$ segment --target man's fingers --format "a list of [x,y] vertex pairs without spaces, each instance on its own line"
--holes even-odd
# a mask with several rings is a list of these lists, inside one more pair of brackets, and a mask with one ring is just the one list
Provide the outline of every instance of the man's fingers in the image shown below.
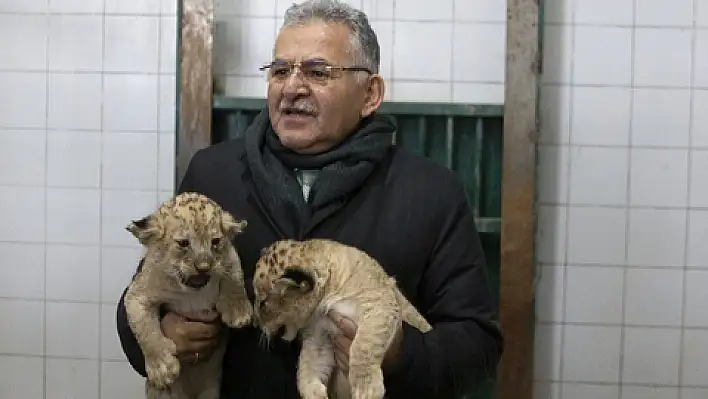
[[220,324],[213,323],[193,322],[185,322],[184,330],[186,338],[190,340],[211,340],[219,334],[221,328]]

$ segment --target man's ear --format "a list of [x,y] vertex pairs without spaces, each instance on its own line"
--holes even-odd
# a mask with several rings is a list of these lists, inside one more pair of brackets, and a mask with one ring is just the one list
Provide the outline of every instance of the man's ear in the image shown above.
[[133,236],[137,238],[140,243],[144,245],[148,243],[152,239],[159,235],[160,231],[159,225],[153,217],[150,215],[140,219],[131,221],[131,222],[126,228]]
[[221,222],[222,228],[224,232],[230,240],[234,239],[236,235],[241,234],[247,226],[247,220],[235,220],[233,216],[229,213],[223,210],[221,217]]
[[281,295],[290,289],[296,289],[303,293],[306,293],[312,291],[315,283],[313,275],[299,268],[290,268],[285,271],[285,273],[275,282],[276,290]]

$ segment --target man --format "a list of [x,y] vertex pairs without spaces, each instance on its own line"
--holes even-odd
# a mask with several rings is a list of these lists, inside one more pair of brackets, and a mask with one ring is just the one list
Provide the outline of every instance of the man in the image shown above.
[[[387,398],[458,398],[474,383],[493,374],[502,352],[502,335],[496,325],[484,256],[462,185],[451,171],[391,145],[394,127],[387,119],[375,113],[384,98],[385,82],[379,74],[379,45],[364,13],[333,0],[312,0],[289,8],[275,44],[273,61],[263,68],[268,75],[267,106],[246,132],[245,138],[218,144],[198,152],[192,160],[178,191],[196,191],[211,197],[238,218],[248,219],[249,226],[236,240],[250,292],[254,265],[262,248],[280,238],[329,238],[353,245],[373,255],[398,282],[404,293],[434,327],[426,335],[404,324],[383,363]],[[217,321],[167,313],[161,322],[164,333],[176,342],[181,362],[192,362],[207,358],[217,339],[229,339],[223,369],[222,399],[299,399],[295,379],[299,344],[276,340],[267,348],[260,344],[260,332],[252,327],[228,331]],[[137,372],[145,376],[144,359],[127,324],[122,298],[117,313],[118,332],[127,357]],[[339,314],[331,315],[343,332],[334,339],[338,367],[348,368],[347,349],[356,331],[356,325]]]

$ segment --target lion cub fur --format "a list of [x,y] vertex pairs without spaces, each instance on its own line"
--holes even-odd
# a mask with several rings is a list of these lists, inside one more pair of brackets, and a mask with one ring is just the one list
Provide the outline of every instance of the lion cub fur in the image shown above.
[[[292,342],[300,333],[302,345],[297,372],[297,387],[303,399],[337,398],[368,399],[382,399],[385,393],[381,363],[403,321],[426,333],[432,327],[401,293],[394,279],[383,270],[378,262],[361,250],[332,240],[314,239],[299,241],[286,239],[278,241],[263,249],[255,268],[253,284],[255,297],[254,322],[269,340],[283,331],[282,339]],[[358,326],[356,336],[351,344],[348,375],[335,372],[334,352],[330,336],[340,331],[326,314],[332,309],[352,319]]]
[[182,193],[164,202],[151,214],[129,224],[127,228],[145,248],[145,255],[142,264],[128,288],[124,300],[129,324],[144,354],[147,376],[145,387],[147,399],[215,399],[219,398],[221,379],[221,363],[225,350],[225,339],[210,358],[194,364],[181,364],[176,355],[176,344],[162,333],[160,322],[160,306],[164,305],[169,310],[185,314],[193,313],[212,314],[216,311],[227,326],[237,328],[252,323],[252,306],[247,297],[240,257],[232,243],[235,236],[241,233],[248,223],[244,220],[238,221],[210,198],[196,193]]

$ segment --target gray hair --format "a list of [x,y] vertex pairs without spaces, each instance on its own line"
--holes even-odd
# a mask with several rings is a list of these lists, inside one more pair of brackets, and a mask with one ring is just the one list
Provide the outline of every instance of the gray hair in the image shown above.
[[380,55],[380,49],[377,37],[371,26],[365,13],[347,4],[337,0],[308,0],[299,4],[293,3],[287,10],[282,28],[304,25],[311,22],[318,21],[326,23],[337,23],[346,25],[350,31],[350,40],[354,61],[360,66],[366,67],[374,73],[379,73]]

